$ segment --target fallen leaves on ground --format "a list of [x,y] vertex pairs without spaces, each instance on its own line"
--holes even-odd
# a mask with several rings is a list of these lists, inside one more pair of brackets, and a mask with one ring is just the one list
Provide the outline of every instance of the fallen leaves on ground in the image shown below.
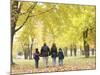
[[12,74],[27,73],[35,73],[50,72],[57,72],[70,71],[85,70],[95,69],[96,67],[95,58],[86,59],[88,58],[82,59],[74,59],[74,60],[69,58],[69,59],[66,58],[65,62],[64,60],[64,65],[63,66],[55,65],[57,66],[52,66],[52,63],[51,66],[50,64],[48,68],[39,66],[39,68],[37,69],[35,68],[33,63],[32,62],[28,62],[30,61],[28,60],[27,59],[28,63],[23,62],[19,64],[12,65],[12,71],[11,69],[12,73]]

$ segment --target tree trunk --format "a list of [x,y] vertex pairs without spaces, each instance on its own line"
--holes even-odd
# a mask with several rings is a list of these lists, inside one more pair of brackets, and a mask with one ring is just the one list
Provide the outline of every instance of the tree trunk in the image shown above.
[[88,58],[89,56],[89,44],[85,44],[85,48],[84,46],[85,52],[85,57]]
[[77,54],[77,50],[78,49],[74,48],[74,56],[78,55]]
[[65,51],[65,56],[68,56],[68,48],[66,46]]
[[12,6],[11,10],[12,8],[11,14],[12,12],[11,17],[11,64],[15,63],[13,61],[13,44],[14,36],[15,32],[16,22],[17,17],[15,17],[16,13],[17,13],[18,1],[12,1]]
[[32,59],[32,53],[33,43],[34,39],[32,37],[31,42],[31,44],[29,54],[29,59]]
[[85,57],[88,58],[89,56],[89,45],[87,41],[88,35],[88,28],[87,30],[83,32],[83,37],[84,47]]
[[30,48],[29,51],[29,59],[32,59],[32,48]]
[[92,50],[92,55],[96,54],[95,53],[95,49],[93,47],[92,49],[91,52]]
[[74,55],[73,54],[73,45],[71,43],[70,48],[70,56]]
[[84,52],[81,46],[80,47],[80,55],[84,55]]
[[24,59],[28,59],[28,50],[26,48],[24,51]]
[[72,48],[70,48],[70,56],[72,56]]
[[81,55],[85,55],[84,50],[81,50]]
[[14,34],[15,33],[11,32],[11,64],[15,63],[13,61],[13,44]]
[[24,59],[27,59],[26,52],[26,50],[24,50]]

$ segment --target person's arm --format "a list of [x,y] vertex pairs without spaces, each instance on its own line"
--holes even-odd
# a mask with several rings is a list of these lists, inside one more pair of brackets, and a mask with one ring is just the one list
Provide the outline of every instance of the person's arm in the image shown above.
[[62,51],[63,58],[64,60],[64,53]]
[[55,48],[55,55],[57,58],[57,48]]
[[51,55],[51,53],[49,47],[48,48],[49,55]]
[[39,57],[40,56],[40,52],[38,52]]
[[56,55],[57,53],[57,47],[56,49]]
[[59,56],[59,52],[58,51],[57,56]]
[[33,53],[33,59],[35,59],[35,53]]
[[43,48],[42,46],[40,55],[42,56]]
[[51,55],[53,51],[51,47],[51,51],[50,53]]

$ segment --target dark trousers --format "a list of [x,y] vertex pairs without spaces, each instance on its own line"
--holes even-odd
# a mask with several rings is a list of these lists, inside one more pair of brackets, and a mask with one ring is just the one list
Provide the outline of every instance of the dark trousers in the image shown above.
[[38,68],[39,60],[35,60],[35,68]]

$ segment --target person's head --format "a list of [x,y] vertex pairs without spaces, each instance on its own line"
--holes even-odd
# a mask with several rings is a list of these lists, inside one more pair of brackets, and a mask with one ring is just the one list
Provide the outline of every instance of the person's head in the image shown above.
[[44,43],[44,46],[46,46],[46,43]]
[[38,53],[39,52],[37,47],[36,49],[36,53]]
[[55,47],[56,45],[57,44],[53,43],[52,46]]
[[59,52],[62,52],[62,50],[63,49],[59,48]]

